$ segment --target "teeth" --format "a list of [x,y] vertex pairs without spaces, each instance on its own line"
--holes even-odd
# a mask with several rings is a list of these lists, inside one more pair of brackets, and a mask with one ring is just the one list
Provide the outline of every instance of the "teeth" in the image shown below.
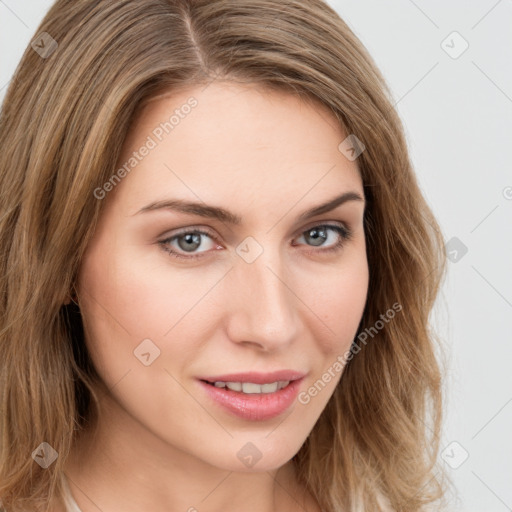
[[[262,393],[272,393],[278,390],[279,382],[273,382],[275,383],[261,385],[260,388]],[[247,392],[244,385],[243,390],[244,388],[244,392]]]
[[242,392],[248,394],[273,393],[287,386],[290,381],[279,381],[271,383],[267,383],[262,385],[253,383],[243,382],[245,383],[237,382],[224,382],[218,381],[214,383],[214,387],[223,388],[227,388],[233,391]]
[[227,388],[233,391],[242,391],[242,384],[238,382],[230,382],[226,383],[226,385]]

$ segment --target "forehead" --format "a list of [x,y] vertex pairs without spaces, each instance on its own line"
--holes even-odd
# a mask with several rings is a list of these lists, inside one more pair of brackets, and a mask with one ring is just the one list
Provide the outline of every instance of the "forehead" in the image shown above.
[[[229,82],[215,82],[207,86],[199,86],[167,93],[149,101],[134,120],[124,145],[118,167],[125,165],[135,158],[137,162],[118,188],[143,200],[167,195],[207,201],[233,203],[239,197],[245,201],[284,199],[288,196],[297,200],[310,189],[320,196],[332,195],[333,189],[362,189],[357,163],[348,160],[338,148],[346,136],[332,112],[320,102],[305,100],[285,91],[263,89],[253,84],[236,84]],[[144,156],[133,157],[144,147],[151,148],[144,151]]]

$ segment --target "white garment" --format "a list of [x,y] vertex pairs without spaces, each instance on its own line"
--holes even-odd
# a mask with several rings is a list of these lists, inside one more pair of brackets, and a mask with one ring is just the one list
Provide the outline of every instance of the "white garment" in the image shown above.
[[64,488],[64,494],[63,498],[66,508],[66,512],[82,512],[73,497],[70,490],[67,480],[66,476],[62,473],[62,480]]

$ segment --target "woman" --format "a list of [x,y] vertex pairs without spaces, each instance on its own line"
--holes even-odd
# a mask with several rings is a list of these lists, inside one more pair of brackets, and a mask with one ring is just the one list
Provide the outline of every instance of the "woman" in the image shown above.
[[445,271],[442,234],[416,182],[402,129],[387,86],[364,47],[334,11],[320,0],[221,0],[57,1],[43,20],[10,85],[0,118],[2,216],[0,221],[2,390],[0,493],[6,511],[180,510],[325,511],[426,510],[443,496],[443,474],[436,465],[441,419],[441,380],[428,318]]

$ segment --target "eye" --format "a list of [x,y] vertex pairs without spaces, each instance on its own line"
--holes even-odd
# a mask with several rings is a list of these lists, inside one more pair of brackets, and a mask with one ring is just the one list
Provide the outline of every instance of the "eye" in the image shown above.
[[[208,230],[188,228],[159,242],[163,249],[173,257],[186,259],[199,258],[205,253],[215,248],[219,249],[223,248],[216,241],[213,235]],[[344,246],[345,242],[352,238],[352,233],[348,228],[338,225],[325,224],[312,227],[304,231],[298,239],[302,238],[314,247],[321,247],[319,250],[307,251],[315,253],[325,253],[340,250]],[[202,251],[196,250],[203,247]],[[326,241],[331,243],[326,245]]]
[[209,232],[199,229],[189,229],[181,232],[161,241],[160,243],[164,250],[177,258],[185,258],[187,259],[201,257],[202,252],[208,252],[208,247],[205,251],[201,251],[197,254],[193,254],[198,248],[205,245],[203,242],[205,236],[210,241],[210,245],[215,245],[213,237]]
[[[352,238],[352,233],[348,228],[337,225],[326,224],[314,226],[302,232],[302,233],[299,239],[303,238],[314,247],[322,247],[321,251],[308,251],[311,252],[317,252],[324,253],[339,250],[344,246],[345,242]],[[326,244],[325,241],[330,241],[331,243]]]

